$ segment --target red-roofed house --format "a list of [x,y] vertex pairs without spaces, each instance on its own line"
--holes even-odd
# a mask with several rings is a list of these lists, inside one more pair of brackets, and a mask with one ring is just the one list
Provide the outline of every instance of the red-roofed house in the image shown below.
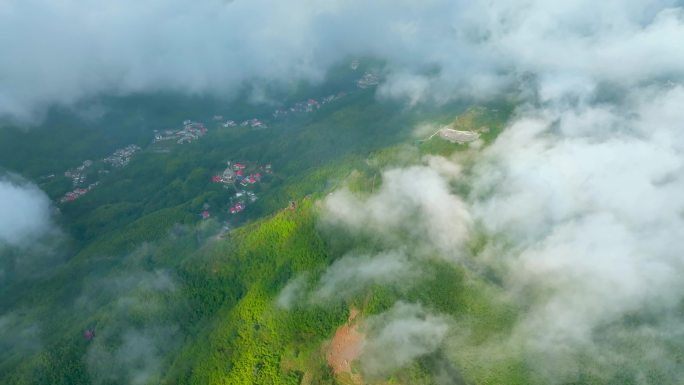
[[229,210],[231,214],[235,214],[240,212],[244,210],[245,206],[241,203],[237,203],[229,209]]

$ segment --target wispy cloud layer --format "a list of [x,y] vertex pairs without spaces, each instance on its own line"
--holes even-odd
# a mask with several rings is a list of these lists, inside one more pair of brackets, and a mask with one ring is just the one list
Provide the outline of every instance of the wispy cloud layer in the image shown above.
[[343,225],[358,233],[367,233],[370,228],[379,240],[389,245],[402,243],[407,239],[416,241],[412,248],[414,253],[421,253],[415,248],[425,245],[429,245],[425,252],[435,249],[441,250],[445,257],[456,259],[459,255],[458,246],[467,238],[471,219],[464,202],[449,190],[449,175],[457,175],[459,170],[458,166],[442,167],[449,162],[430,159],[434,167],[422,166],[415,166],[403,169],[387,170],[382,177],[382,184],[376,193],[365,199],[360,199],[346,189],[340,189],[325,200],[326,215],[323,221],[333,225]]
[[361,360],[364,372],[372,376],[385,375],[410,363],[417,358],[434,352],[439,348],[449,329],[448,320],[444,317],[431,314],[419,305],[402,302],[398,302],[389,310],[377,316],[373,316],[366,320],[364,326],[369,329],[369,338],[364,342]]
[[[684,153],[679,139],[684,116],[675,106],[684,102],[684,91],[680,86],[657,90],[647,89],[627,96],[627,101],[619,106],[588,106],[563,110],[549,109],[537,110],[517,120],[484,154],[485,161],[477,167],[474,182],[476,189],[496,192],[482,200],[475,194],[472,209],[474,215],[497,240],[482,255],[483,259],[499,264],[511,291],[523,302],[541,293],[525,313],[514,333],[550,368],[552,362],[569,362],[579,350],[608,349],[613,342],[610,337],[631,327],[625,324],[627,318],[646,314],[665,319],[677,311],[683,300],[681,277],[684,273],[684,252],[678,240],[684,233],[684,201],[679,193],[684,187]],[[678,334],[681,326],[645,323],[659,334]],[[660,355],[666,355],[665,345],[660,345]],[[619,349],[613,355],[630,354]],[[653,342],[631,326],[646,341]]]
[[[468,32],[487,53],[496,52],[508,68],[530,76],[523,88],[530,96],[495,143],[478,154],[474,167],[461,175],[462,166],[437,157],[416,166],[384,172],[382,189],[362,199],[343,190],[326,199],[327,213],[335,218],[324,220],[369,232],[393,245],[409,243],[412,251],[424,247],[450,257],[467,254],[466,244],[474,234],[484,235],[488,241],[471,260],[500,276],[510,297],[525,309],[505,344],[516,352],[524,351],[531,365],[547,381],[570,381],[582,370],[610,379],[624,362],[633,362],[630,375],[641,379],[655,369],[665,382],[675,382],[680,374],[669,357],[674,346],[682,346],[682,322],[675,317],[684,299],[680,277],[684,275],[684,252],[678,242],[684,234],[684,154],[682,142],[684,91],[682,81],[681,48],[669,45],[683,33],[682,10],[675,4],[606,2],[592,6],[579,2],[564,6],[529,2],[517,9],[494,5],[480,9],[478,4],[467,8],[494,17]],[[466,197],[458,197],[448,183],[454,177],[473,187]],[[641,353],[625,348],[629,343],[642,345]],[[673,345],[667,345],[665,336],[673,337]]]
[[48,196],[35,185],[14,174],[3,174],[0,170],[0,286],[12,281],[19,280],[29,277],[35,277],[50,270],[62,261],[61,249],[63,245],[64,237],[54,220],[55,215],[53,206]]
[[[518,305],[521,312],[510,334],[481,347],[523,357],[545,383],[571,381],[582,371],[607,380],[618,373],[624,365],[630,365],[629,377],[640,378],[658,374],[661,383],[675,383],[682,374],[671,355],[684,345],[684,324],[679,316],[684,298],[684,251],[680,241],[684,233],[684,150],[682,143],[684,88],[676,85],[648,86],[632,90],[616,102],[566,104],[562,99],[542,106],[525,105],[518,109],[516,116],[494,144],[482,150],[470,150],[469,161],[476,160],[466,171],[453,160],[435,157],[423,159],[423,165],[385,171],[381,190],[363,198],[343,190],[326,198],[324,221],[380,238],[379,244],[424,251],[417,255],[442,254],[452,261],[475,273],[486,269],[501,279],[506,299]],[[473,188],[461,199],[448,182],[455,178]],[[487,239],[473,254],[469,245],[475,235]],[[405,285],[416,284],[410,279],[402,281]],[[325,275],[334,276],[332,268]]]
[[70,104],[97,93],[126,93],[161,89],[230,94],[245,81],[255,79],[285,83],[301,78],[319,81],[331,64],[350,56],[372,55],[387,62],[387,82],[380,87],[379,95],[404,99],[412,103],[446,100],[455,97],[491,97],[512,86],[529,91],[528,84],[540,85],[535,91],[543,100],[554,99],[568,92],[590,91],[604,82],[627,87],[682,74],[684,28],[681,4],[672,0],[589,1],[578,0],[561,4],[535,0],[523,0],[501,3],[441,0],[419,1],[377,1],[370,4],[362,0],[316,2],[309,0],[281,2],[271,0],[137,1],[127,0],[105,5],[91,0],[48,1],[44,0],[9,0],[0,5],[0,46],[4,55],[0,65],[0,115],[29,120],[53,103]]
[[47,195],[36,186],[15,176],[0,176],[0,223],[0,249],[4,246],[25,247],[38,240],[53,228],[51,217],[51,202]]
[[[682,318],[676,316],[683,300],[684,176],[684,108],[684,8],[675,0],[587,1],[557,2],[526,0],[503,2],[435,0],[423,1],[241,1],[121,1],[103,5],[94,1],[9,0],[0,4],[0,115],[26,120],[34,117],[52,103],[70,104],[96,93],[125,93],[165,89],[229,94],[251,78],[284,83],[301,78],[320,81],[331,64],[348,57],[370,55],[386,61],[386,81],[378,87],[378,96],[403,99],[411,104],[462,97],[491,98],[513,90],[522,102],[509,126],[493,145],[483,150],[473,169],[459,177],[462,167],[449,160],[435,158],[420,165],[385,171],[381,187],[368,197],[359,198],[347,190],[340,190],[324,201],[328,223],[373,236],[386,250],[363,258],[339,260],[317,285],[320,297],[330,296],[353,277],[383,283],[383,270],[401,272],[405,263],[435,254],[459,264],[466,256],[497,274],[509,295],[524,311],[503,344],[520,347],[545,383],[575,380],[581,359],[601,378],[628,367],[642,383],[656,370],[661,383],[676,383],[683,375],[671,353],[682,349]],[[0,242],[20,244],[45,227],[43,208],[27,223],[12,204],[8,221],[0,215]],[[44,199],[30,188],[2,181],[0,193],[7,195],[26,190],[13,201],[25,203],[26,210],[44,206]],[[441,338],[443,323],[420,323],[419,334]],[[474,256],[465,247],[476,232],[488,241]],[[467,197],[456,194],[450,183],[456,177],[474,188]]]

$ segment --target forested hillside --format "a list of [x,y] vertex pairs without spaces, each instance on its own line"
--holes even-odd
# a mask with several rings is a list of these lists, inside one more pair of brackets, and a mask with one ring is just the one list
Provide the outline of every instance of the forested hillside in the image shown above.
[[[63,112],[51,118],[75,129],[58,131],[62,142],[42,140],[58,133],[49,127],[26,132],[2,131],[20,146],[37,141],[21,158],[2,160],[5,166],[31,176],[56,202],[72,183],[58,171],[79,164],[85,158],[98,159],[118,147],[133,143],[141,148],[124,167],[88,175],[99,183],[77,200],[57,203],[59,212],[54,216],[63,230],[43,242],[56,249],[52,258],[18,254],[6,268],[17,273],[2,281],[3,336],[6,353],[0,355],[1,376],[3,383],[97,384],[120,383],[335,383],[337,377],[326,363],[324,343],[346,319],[351,305],[362,309],[364,316],[383,311],[404,294],[371,289],[346,300],[312,307],[304,303],[288,309],[275,304],[287,282],[305,275],[311,283],[334,261],[360,242],[320,228],[320,199],[344,185],[366,193],[381,185],[380,171],[400,161],[404,153],[449,153],[460,147],[417,136],[413,129],[423,121],[448,123],[464,109],[457,105],[408,111],[395,104],[377,101],[370,90],[360,89],[345,96],[335,103],[273,123],[270,128],[225,127],[222,121],[208,123],[208,135],[188,145],[161,146],[151,142],[153,130],[164,127],[154,114],[168,115],[168,126],[191,113],[192,109],[170,114],[168,105],[185,101],[151,96],[116,101],[100,121],[105,129],[81,128],[91,123]],[[273,173],[251,189],[258,199],[236,216],[227,212],[233,190],[210,180],[229,161],[243,161],[272,165]],[[506,113],[473,110],[463,115],[467,120],[477,115],[478,123],[500,128]],[[294,101],[306,94],[323,95],[342,86],[345,75],[321,88],[303,87],[289,98]],[[115,110],[145,104],[139,118],[118,119]],[[241,119],[271,110],[231,105],[228,110],[241,111]],[[198,113],[208,117],[219,104],[197,99]],[[72,156],[60,158],[65,164],[46,161],[36,154],[52,157],[61,150]],[[25,275],[19,274],[21,260],[41,265]],[[449,290],[439,285],[459,283],[433,281],[434,290]],[[212,217],[203,221],[197,213],[210,210]],[[121,133],[108,138],[117,123]]]

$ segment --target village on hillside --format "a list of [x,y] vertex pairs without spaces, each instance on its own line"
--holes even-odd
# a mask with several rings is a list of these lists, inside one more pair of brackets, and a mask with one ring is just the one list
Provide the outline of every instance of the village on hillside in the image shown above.
[[93,165],[93,161],[89,160],[85,160],[82,164],[75,168],[68,170],[64,172],[64,176],[71,179],[73,187],[76,187],[85,183],[89,169]]
[[112,155],[103,159],[104,162],[118,168],[125,167],[130,161],[133,158],[134,154],[142,149],[138,146],[133,144],[125,147],[121,149],[116,150]]
[[[288,107],[277,108],[270,116],[275,120],[281,119],[293,115],[304,114],[311,113],[318,110],[325,105],[337,101],[347,95],[345,91],[341,91],[336,93],[328,95],[319,99],[311,98],[297,102]],[[219,122],[223,128],[240,127],[248,127],[256,129],[260,129],[269,128],[269,124],[265,121],[256,117],[240,121],[232,119],[225,119],[223,115],[214,115],[212,119]],[[355,81],[356,88],[365,89],[376,86],[380,83],[380,79],[378,75],[373,72],[365,72],[361,77]],[[356,59],[351,62],[350,67],[354,71],[358,69],[360,64],[359,60]]]
[[[272,173],[271,164],[261,165],[244,162],[228,162],[226,167],[220,174],[212,176],[212,182],[221,184],[225,187],[232,190],[233,194],[228,212],[232,214],[241,213],[249,204],[258,200],[257,193],[250,188],[260,183],[264,177]],[[97,179],[90,183],[89,179],[95,179],[99,176],[110,173],[112,169],[125,167],[142,148],[132,144],[117,150],[111,155],[99,161],[87,160],[77,167],[68,170],[63,174],[72,180],[73,190],[68,192],[60,199],[61,203],[75,201],[89,192],[100,183]],[[172,129],[154,130],[153,144],[162,143],[188,144],[196,141],[207,134],[208,130],[204,123],[187,119],[182,122],[182,129]],[[297,102],[288,107],[276,109],[272,114],[274,121],[291,115],[312,113],[327,104],[332,103],[346,96],[346,92],[342,91],[319,99],[311,98]],[[255,129],[264,129],[269,128],[268,122],[256,117],[243,120],[226,119],[223,115],[213,115],[212,120],[224,128],[239,127],[247,127]],[[378,76],[371,72],[366,72],[355,83],[357,88],[364,89],[378,85],[380,81]],[[467,141],[474,140],[467,135],[440,130],[437,134],[444,139],[449,140]],[[349,66],[356,72],[360,64],[358,60],[353,60]],[[212,215],[207,208],[199,215],[205,220]],[[167,152],[171,150],[163,145],[155,152]],[[54,178],[53,173],[44,179]]]
[[139,146],[132,144],[123,148],[115,150],[113,154],[98,161],[87,160],[77,167],[68,170],[64,172],[64,176],[71,179],[73,190],[66,193],[60,199],[60,203],[72,202],[87,194],[94,188],[100,184],[99,180],[89,183],[89,179],[94,179],[110,172],[107,166],[115,168],[122,168],[128,165],[132,159],[141,149]]
[[183,123],[183,128],[179,130],[167,129],[162,131],[156,130],[154,132],[154,143],[165,141],[174,141],[178,144],[190,143],[207,134],[208,130],[203,123],[197,122],[190,120],[185,120]]
[[[260,183],[262,179],[273,173],[271,164],[260,165],[256,163],[237,161],[236,162],[228,161],[224,170],[220,173],[211,177],[213,183],[221,184],[227,189],[232,191],[231,202],[228,211],[231,214],[236,214],[241,212],[246,208],[248,204],[256,202],[258,198],[257,194],[248,188]],[[206,209],[200,214],[204,219],[209,218],[210,214]]]
[[[272,118],[276,120],[281,119],[293,114],[304,114],[313,112],[319,109],[324,105],[338,100],[346,95],[345,91],[326,96],[318,100],[314,98],[310,98],[304,101],[297,102],[289,107],[276,109],[272,114]],[[213,120],[222,122],[221,125],[223,128],[238,127],[248,127],[256,129],[261,129],[270,128],[267,122],[258,118],[250,118],[239,122],[229,119],[224,121],[224,117],[221,115],[214,115]]]
[[272,115],[274,119],[277,119],[285,117],[291,114],[309,113],[319,109],[324,105],[331,103],[345,96],[346,92],[339,92],[339,93],[326,96],[319,100],[312,98],[298,102],[287,108],[283,108],[275,110]]
[[375,74],[370,72],[366,72],[356,83],[358,88],[364,89],[379,85],[380,81],[379,77]]

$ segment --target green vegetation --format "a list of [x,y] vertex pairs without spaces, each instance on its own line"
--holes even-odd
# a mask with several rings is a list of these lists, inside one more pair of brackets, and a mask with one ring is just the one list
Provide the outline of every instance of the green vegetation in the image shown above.
[[[173,377],[180,376],[192,384],[222,383],[241,384],[257,383],[262,384],[296,383],[297,373],[281,367],[281,358],[286,351],[309,351],[316,348],[318,343],[329,335],[344,318],[344,308],[309,310],[290,312],[277,309],[274,305],[275,296],[288,280],[298,273],[322,267],[328,263],[323,242],[316,233],[312,201],[306,200],[294,211],[286,210],[265,221],[261,221],[240,229],[231,234],[231,245],[219,244],[207,253],[208,262],[202,275],[224,280],[228,276],[238,280],[245,293],[235,305],[222,301],[214,319],[203,332],[203,336],[180,352],[176,362],[183,362],[187,372],[183,374],[176,372],[183,369],[172,368]],[[198,293],[206,292],[206,288],[198,288]],[[228,253],[226,247],[232,248]]]
[[[478,132],[484,145],[492,143],[503,129],[505,124],[513,109],[513,105],[508,103],[500,103],[487,108],[480,106],[470,108],[463,113],[458,115],[455,119],[448,124],[448,127],[457,130]],[[428,140],[419,142],[419,147],[422,154],[436,154],[446,156],[454,152],[454,149],[461,150],[468,148],[468,143],[455,146],[451,143],[437,137],[434,137]]]
[[[166,95],[142,95],[98,101],[107,107],[96,122],[65,111],[53,111],[44,126],[27,132],[9,128],[0,133],[0,165],[31,177],[56,200],[72,186],[60,173],[88,159],[100,159],[126,144],[137,144],[144,148],[126,167],[102,176],[99,185],[80,199],[60,205],[59,223],[68,237],[60,252],[63,262],[48,274],[21,281],[1,281],[0,315],[8,316],[4,332],[24,336],[0,344],[0,374],[0,384],[104,384],[135,383],[210,384],[338,384],[326,363],[322,345],[347,318],[348,305],[355,304],[366,317],[386,310],[399,299],[421,303],[460,322],[476,324],[470,343],[482,342],[512,326],[516,310],[491,300],[492,284],[468,277],[462,269],[437,261],[428,265],[426,278],[410,289],[371,287],[345,302],[312,306],[301,304],[290,310],[276,306],[276,297],[294,277],[305,277],[313,283],[333,261],[351,250],[374,247],[368,241],[321,229],[318,225],[317,199],[343,184],[358,192],[371,192],[381,184],[380,172],[387,167],[414,163],[424,154],[450,154],[460,146],[437,141],[406,145],[416,124],[436,119],[446,123],[465,108],[459,105],[408,111],[396,104],[376,101],[373,90],[358,90],[310,114],[287,118],[264,130],[208,124],[209,134],[191,145],[151,146],[152,130],[178,126],[183,119],[208,120],[217,112],[240,120],[269,113],[273,106],[252,106],[238,101],[226,107],[222,101]],[[229,193],[219,184],[211,183],[210,177],[220,172],[229,159],[273,164],[274,173],[255,189],[260,199],[237,217],[228,215]],[[484,139],[487,143],[499,132],[510,108],[471,110],[456,122],[464,127],[491,127]],[[446,358],[439,352],[393,374],[393,383],[431,383],[430,368]],[[466,354],[457,361],[467,380],[503,381],[512,371],[525,373],[518,361],[495,368],[469,368]],[[338,76],[322,87],[299,85],[287,98],[288,102],[310,96],[321,97],[347,84],[351,75],[340,69]],[[200,221],[198,214],[206,204],[214,214],[212,220]],[[83,338],[87,330],[95,331],[93,339]],[[59,174],[49,181],[40,177],[51,173]],[[524,383],[524,374],[508,383]],[[232,230],[221,233],[224,220]],[[297,202],[294,209],[287,208],[291,200]]]

